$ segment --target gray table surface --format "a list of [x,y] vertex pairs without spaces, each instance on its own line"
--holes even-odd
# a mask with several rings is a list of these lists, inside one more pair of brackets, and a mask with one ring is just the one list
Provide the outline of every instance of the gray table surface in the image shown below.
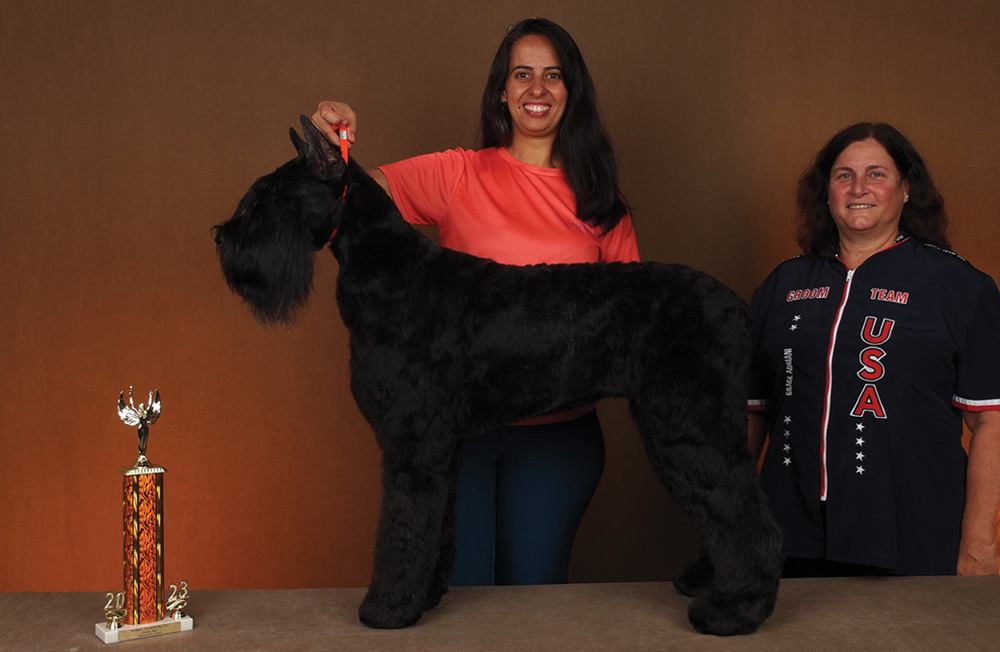
[[573,584],[558,586],[452,588],[440,606],[408,630],[372,631],[359,623],[355,613],[365,589],[241,590],[197,590],[193,587],[186,612],[196,621],[192,631],[107,646],[94,635],[94,625],[103,618],[104,593],[0,593],[0,652],[115,650],[146,652],[166,650],[243,651],[271,650],[406,651],[534,650],[613,651],[671,650],[820,651],[862,650],[931,652],[1000,651],[1000,577],[971,578],[938,577],[934,578],[855,578],[783,580],[775,613],[754,635],[726,638],[698,635],[685,618],[689,600],[675,593],[670,583]]

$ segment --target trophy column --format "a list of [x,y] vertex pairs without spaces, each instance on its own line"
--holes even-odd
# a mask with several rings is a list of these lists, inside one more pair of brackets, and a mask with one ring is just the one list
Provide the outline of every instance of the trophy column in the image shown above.
[[152,623],[164,619],[163,516],[163,477],[165,469],[161,467],[132,467],[123,470],[123,583],[125,598],[125,624],[131,625]]

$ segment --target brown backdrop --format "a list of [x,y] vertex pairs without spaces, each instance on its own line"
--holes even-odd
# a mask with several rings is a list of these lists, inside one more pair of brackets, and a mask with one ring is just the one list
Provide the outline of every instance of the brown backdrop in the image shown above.
[[[925,156],[950,206],[956,250],[995,277],[1000,276],[997,185],[1000,133],[1000,7],[994,1],[900,0],[865,2],[628,0],[470,3],[466,1],[298,2],[173,0],[164,4],[103,0],[5,0],[0,6],[0,115],[3,151],[0,196],[0,591],[107,590],[120,584],[120,467],[135,459],[135,436],[114,413],[118,393],[132,384],[141,399],[156,386],[165,409],[150,438],[149,457],[170,470],[166,475],[167,583],[187,579],[193,588],[357,586],[367,584],[379,495],[377,448],[347,389],[347,340],[333,300],[336,265],[328,254],[319,258],[314,300],[297,330],[265,330],[254,324],[220,279],[208,228],[228,216],[251,181],[292,156],[286,130],[324,98],[350,101],[362,117],[356,158],[371,165],[446,147],[474,146],[477,105],[489,60],[506,25],[526,15],[548,16],[570,29],[586,54],[622,164],[643,258],[687,263],[715,274],[746,297],[776,263],[794,253],[792,200],[795,180],[816,149],[837,129],[862,119],[891,121],[911,137]],[[578,538],[570,575],[577,581],[666,579],[693,550],[690,531],[650,472],[621,401],[600,405],[609,445],[607,471]]]

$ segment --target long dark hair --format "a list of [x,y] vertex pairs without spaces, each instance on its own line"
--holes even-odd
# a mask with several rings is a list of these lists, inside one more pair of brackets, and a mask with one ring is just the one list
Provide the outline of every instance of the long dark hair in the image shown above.
[[629,207],[618,186],[618,166],[614,151],[600,118],[594,86],[580,50],[568,32],[558,25],[544,18],[527,18],[509,27],[497,51],[490,68],[481,106],[481,147],[505,147],[511,145],[513,133],[510,114],[501,101],[509,70],[510,53],[515,42],[526,35],[539,35],[548,39],[558,54],[568,95],[566,108],[559,125],[554,147],[561,157],[566,175],[577,201],[576,213],[580,220],[607,233],[628,213]]
[[828,184],[833,165],[841,153],[851,144],[872,138],[883,146],[894,162],[901,176],[909,185],[909,200],[904,204],[899,226],[900,230],[920,241],[946,249],[952,248],[947,235],[948,220],[944,207],[944,201],[937,189],[922,158],[913,145],[896,129],[889,124],[864,122],[850,126],[837,133],[819,152],[811,166],[803,173],[798,185],[798,207],[800,224],[797,233],[798,243],[805,253],[825,258],[834,258],[840,238],[828,206]]

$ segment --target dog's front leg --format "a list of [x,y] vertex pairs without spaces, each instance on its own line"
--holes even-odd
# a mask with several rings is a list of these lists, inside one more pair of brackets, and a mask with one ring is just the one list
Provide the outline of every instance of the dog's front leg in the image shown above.
[[457,443],[452,454],[451,467],[448,473],[448,496],[438,541],[437,562],[431,578],[424,606],[425,611],[435,608],[447,592],[453,570],[457,552],[455,543],[456,535],[456,510],[458,483],[461,465],[461,443]]
[[[379,438],[383,442],[382,503],[376,543],[373,575],[369,590],[359,609],[360,620],[370,627],[388,629],[407,627],[418,621],[425,609],[435,605],[443,593],[443,588],[433,589],[435,572],[443,572],[439,565],[441,539],[452,481],[454,442],[444,447],[441,441],[408,433],[404,438]],[[386,446],[385,441],[407,442],[400,446]],[[438,449],[437,455],[426,448]]]

